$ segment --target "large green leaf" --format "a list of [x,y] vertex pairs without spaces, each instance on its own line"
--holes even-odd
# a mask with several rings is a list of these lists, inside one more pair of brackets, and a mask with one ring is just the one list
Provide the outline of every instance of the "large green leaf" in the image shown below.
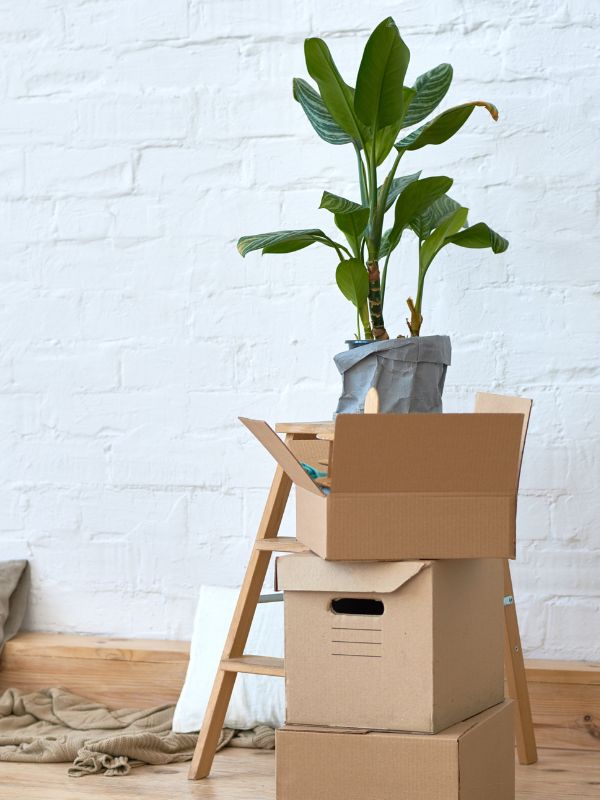
[[497,109],[491,104],[484,101],[476,101],[458,106],[449,109],[414,131],[394,145],[399,151],[406,150],[416,150],[430,144],[441,144],[453,136],[464,124],[470,116],[476,106],[481,106],[486,108],[496,121],[498,117]]
[[330,114],[317,91],[306,81],[298,78],[293,78],[293,96],[301,105],[309,121],[316,132],[324,141],[334,145],[340,145],[350,143],[353,139],[343,131]]
[[360,243],[369,219],[369,209],[362,207],[352,212],[335,214],[334,219],[336,225],[346,236],[355,255],[360,252]]
[[305,56],[308,72],[318,85],[323,102],[333,118],[342,129],[356,142],[365,142],[362,128],[354,110],[354,90],[345,83],[336,67],[330,52],[324,41],[318,38],[310,38],[305,40]]
[[468,209],[461,207],[456,210],[444,218],[438,226],[423,243],[420,248],[419,261],[421,275],[424,276],[434,258],[442,247],[448,243],[447,239],[457,233],[464,226],[468,213]]
[[400,36],[397,26],[392,18],[388,17],[379,24],[370,36],[365,47],[358,72],[354,100],[354,106],[356,114],[363,124],[369,127],[373,135],[382,128],[399,123],[403,115],[403,84],[410,57],[410,52]]
[[335,214],[344,214],[359,210],[363,208],[360,204],[324,190],[322,197],[321,202],[319,207],[330,211]]
[[487,224],[480,222],[453,235],[447,237],[447,242],[468,248],[491,248],[495,254],[503,252],[508,248],[509,242],[503,237],[496,232],[489,228]]
[[238,251],[243,256],[252,251],[260,250],[264,253],[284,253],[296,251],[315,243],[321,243],[330,246],[335,246],[332,241],[321,229],[304,229],[302,230],[285,230],[241,237],[237,244]]
[[415,95],[409,105],[402,122],[402,127],[408,127],[417,124],[427,117],[439,104],[446,94],[450,86],[453,75],[453,70],[451,64],[443,63],[418,77],[415,83]]
[[401,192],[396,203],[394,224],[390,236],[390,248],[394,249],[397,245],[404,229],[408,226],[413,218],[421,213],[440,197],[448,191],[453,182],[451,178],[444,176],[435,176],[412,182]]
[[338,286],[345,297],[358,308],[361,308],[367,301],[369,289],[369,284],[368,273],[364,265],[359,259],[354,258],[341,261],[336,270],[336,281]]
[[410,223],[410,227],[419,239],[423,240],[430,234],[432,230],[438,226],[442,219],[460,208],[460,204],[447,195],[443,195],[435,201],[426,209],[420,214],[413,218]]
[[320,207],[333,213],[336,226],[344,233],[355,255],[360,252],[361,239],[369,218],[369,208],[337,195],[325,191],[322,197]]
[[[404,125],[403,119],[400,120],[377,131],[374,144],[376,164],[378,166],[382,164],[392,149],[396,139],[400,131]],[[405,86],[403,89],[403,103],[405,110],[411,101],[415,93],[414,89]]]
[[[398,177],[392,180],[385,205],[385,211],[389,210],[401,192],[411,183],[419,179],[421,171],[419,171],[410,175]],[[378,187],[378,202],[382,192],[383,187]]]

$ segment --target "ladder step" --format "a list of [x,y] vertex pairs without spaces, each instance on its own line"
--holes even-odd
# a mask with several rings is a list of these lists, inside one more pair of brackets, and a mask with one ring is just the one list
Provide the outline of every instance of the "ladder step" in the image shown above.
[[238,672],[273,676],[284,677],[284,659],[264,656],[245,655],[240,657],[221,660],[220,667],[223,671],[230,672]]
[[255,541],[255,548],[259,550],[275,552],[302,553],[307,553],[311,550],[293,537],[273,537]]

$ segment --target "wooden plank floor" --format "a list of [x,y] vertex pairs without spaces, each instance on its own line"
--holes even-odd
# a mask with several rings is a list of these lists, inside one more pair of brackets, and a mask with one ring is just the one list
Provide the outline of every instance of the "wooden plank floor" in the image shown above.
[[[203,798],[211,800],[275,800],[274,777],[274,753],[264,751],[229,748],[217,755],[213,772],[207,780],[193,783],[186,780],[188,764],[169,765],[158,767],[142,767],[134,770],[129,776],[116,778],[93,776],[77,779],[66,777],[66,764],[14,764],[0,763],[0,799],[5,800],[94,800],[132,800],[137,797],[146,800],[184,800],[188,798]],[[517,766],[517,800],[597,800],[600,796],[600,754],[596,751],[554,750],[542,750],[539,764],[526,767]]]

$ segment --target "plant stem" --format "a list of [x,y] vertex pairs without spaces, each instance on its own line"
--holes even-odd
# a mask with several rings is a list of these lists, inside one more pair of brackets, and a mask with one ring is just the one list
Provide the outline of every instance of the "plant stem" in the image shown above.
[[421,313],[422,307],[422,302],[424,281],[420,280],[419,282],[416,299],[415,305],[415,309],[416,313],[420,316],[422,321]]
[[360,341],[360,314],[358,306],[356,310],[357,311],[356,320],[357,329],[356,332],[356,339]]
[[346,255],[348,259],[353,257],[350,251],[343,245],[337,244],[338,245],[333,245],[334,249],[335,249],[339,259],[344,261],[344,257],[342,254],[342,250]]
[[354,142],[354,147],[358,164],[359,181],[361,200],[361,205],[366,206],[368,202],[368,196],[366,184],[366,178],[364,164],[361,155],[360,147]]
[[369,259],[367,263],[367,268],[369,272],[369,302],[373,332],[375,339],[389,339],[383,317],[383,308],[385,296],[385,290],[390,252],[386,257],[383,270],[383,275],[381,279],[378,262],[379,250],[381,243],[383,222],[387,200],[392,182],[404,151],[399,151],[383,184],[379,196],[377,189],[377,171],[374,153],[367,159],[369,167],[370,187],[370,212],[368,234],[368,247]]
[[363,326],[364,331],[365,339],[370,340],[374,338],[373,335],[370,322],[369,313],[368,303],[365,303],[359,310],[360,315]]
[[381,235],[383,224],[383,220],[385,213],[385,208],[391,185],[401,158],[405,151],[398,151],[398,152],[391,169],[382,186],[380,197],[377,199],[379,200],[377,212],[377,217],[375,221],[375,228],[379,230],[379,238]]
[[410,312],[410,318],[406,318],[407,325],[409,329],[411,336],[415,337],[420,335],[420,329],[422,322],[422,316],[418,313],[413,299],[409,297],[406,302]]
[[370,255],[374,244],[373,235],[375,230],[375,226],[377,209],[377,169],[373,152],[367,158],[367,164],[369,172],[369,209],[370,207],[368,234]]
[[391,249],[386,255],[382,274],[381,287],[381,299],[382,307],[384,304],[386,285],[388,264],[391,254]]
[[417,292],[415,302],[410,296],[407,300],[407,304],[410,312],[410,319],[406,320],[411,336],[419,336],[423,320],[422,313],[422,302],[425,276],[426,272],[422,267],[420,256],[422,241],[419,237],[419,270]]
[[372,336],[377,340],[389,339],[384,323],[381,293],[381,279],[378,261],[378,254],[381,238],[381,230],[377,231],[376,225],[377,213],[377,173],[375,152],[366,153],[369,179],[369,204],[370,208],[369,221],[367,232],[367,247],[368,257],[367,266],[369,281],[368,303],[371,323]]

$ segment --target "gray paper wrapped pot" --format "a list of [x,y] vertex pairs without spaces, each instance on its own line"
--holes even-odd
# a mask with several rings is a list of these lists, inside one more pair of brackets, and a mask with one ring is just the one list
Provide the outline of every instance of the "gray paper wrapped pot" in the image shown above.
[[442,412],[442,395],[447,368],[451,361],[451,344],[448,336],[424,336],[373,342],[351,347],[348,351],[335,355],[334,361],[343,379],[343,390],[335,413],[363,413],[366,392],[373,386],[379,391],[380,413],[405,413],[412,412],[437,413]]

